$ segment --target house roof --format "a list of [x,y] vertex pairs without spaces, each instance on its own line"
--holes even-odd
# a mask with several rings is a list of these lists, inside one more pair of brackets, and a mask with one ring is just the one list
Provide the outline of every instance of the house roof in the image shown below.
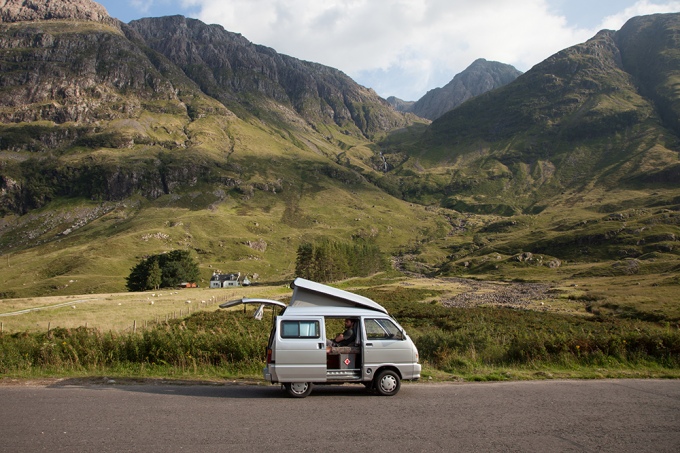
[[237,273],[230,273],[228,274],[213,274],[210,280],[213,281],[219,281],[221,282],[231,280],[235,280],[239,277]]

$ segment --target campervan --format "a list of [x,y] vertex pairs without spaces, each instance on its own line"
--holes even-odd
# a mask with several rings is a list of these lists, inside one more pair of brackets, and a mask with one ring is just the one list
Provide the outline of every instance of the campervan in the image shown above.
[[[359,383],[383,396],[391,396],[398,393],[402,380],[416,380],[420,378],[421,366],[418,360],[417,348],[401,326],[390,316],[385,308],[366,297],[297,277],[292,283],[293,293],[290,304],[268,299],[246,298],[223,303],[219,307],[226,308],[242,304],[255,304],[260,306],[259,313],[264,305],[278,306],[283,309],[274,319],[267,347],[266,366],[263,371],[266,380],[273,383],[280,383],[290,396],[300,398],[308,396],[315,384]],[[354,337],[352,343],[339,346],[333,343],[335,332],[327,332],[327,323],[334,319],[351,321]]]

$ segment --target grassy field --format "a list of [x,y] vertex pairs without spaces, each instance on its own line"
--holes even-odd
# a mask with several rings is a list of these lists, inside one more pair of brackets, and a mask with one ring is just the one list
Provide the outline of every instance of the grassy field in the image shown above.
[[48,327],[69,329],[84,327],[105,331],[125,332],[131,331],[134,325],[139,329],[171,319],[181,319],[199,311],[213,311],[218,309],[217,305],[225,301],[254,296],[278,299],[289,295],[290,291],[284,286],[278,287],[268,286],[266,287],[243,287],[236,289],[220,289],[190,288],[178,290],[164,290],[144,292],[78,295],[2,300],[0,304],[0,319],[4,332],[45,332]]
[[[347,280],[335,286],[362,294],[383,304],[408,331],[418,346],[424,367],[423,380],[488,380],[627,377],[680,377],[680,326],[677,321],[649,321],[615,309],[593,310],[588,293],[595,282],[561,286],[531,283],[482,281],[453,278],[407,278],[395,272],[364,279]],[[286,284],[215,290],[201,288],[168,291],[4,300],[0,314],[5,315],[21,310],[43,308],[29,313],[0,317],[4,327],[0,337],[0,373],[7,378],[81,377],[160,378],[202,380],[259,379],[272,314],[268,309],[262,322],[252,319],[254,307],[223,310],[216,308],[219,302],[247,296],[286,300],[292,294]]]

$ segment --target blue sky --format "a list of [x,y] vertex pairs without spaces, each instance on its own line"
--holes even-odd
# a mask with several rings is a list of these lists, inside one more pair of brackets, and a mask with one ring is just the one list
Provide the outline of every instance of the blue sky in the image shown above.
[[602,28],[618,30],[630,17],[661,12],[680,12],[680,0],[323,0],[103,0],[98,2],[106,8],[110,15],[126,22],[139,18],[181,14],[211,24],[219,24],[229,31],[241,33],[252,42],[272,47],[277,51],[304,60],[313,61],[340,69],[362,85],[372,88],[384,98],[393,95],[405,100],[417,100],[430,89],[443,86],[478,57],[511,64],[523,72],[561,49],[586,41]]

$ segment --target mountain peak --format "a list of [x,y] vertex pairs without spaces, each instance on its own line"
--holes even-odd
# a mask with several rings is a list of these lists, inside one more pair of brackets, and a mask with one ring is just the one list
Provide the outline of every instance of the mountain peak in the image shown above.
[[0,0],[0,22],[9,23],[15,22],[49,20],[81,20],[99,22],[109,24],[113,24],[117,21],[110,17],[105,8],[101,5],[90,0]]
[[431,90],[415,103],[409,106],[409,111],[421,117],[433,120],[438,118],[448,111],[458,106],[469,99],[505,85],[513,81],[522,73],[510,65],[494,61],[489,61],[483,58],[478,58],[462,72],[458,74],[444,87]]

